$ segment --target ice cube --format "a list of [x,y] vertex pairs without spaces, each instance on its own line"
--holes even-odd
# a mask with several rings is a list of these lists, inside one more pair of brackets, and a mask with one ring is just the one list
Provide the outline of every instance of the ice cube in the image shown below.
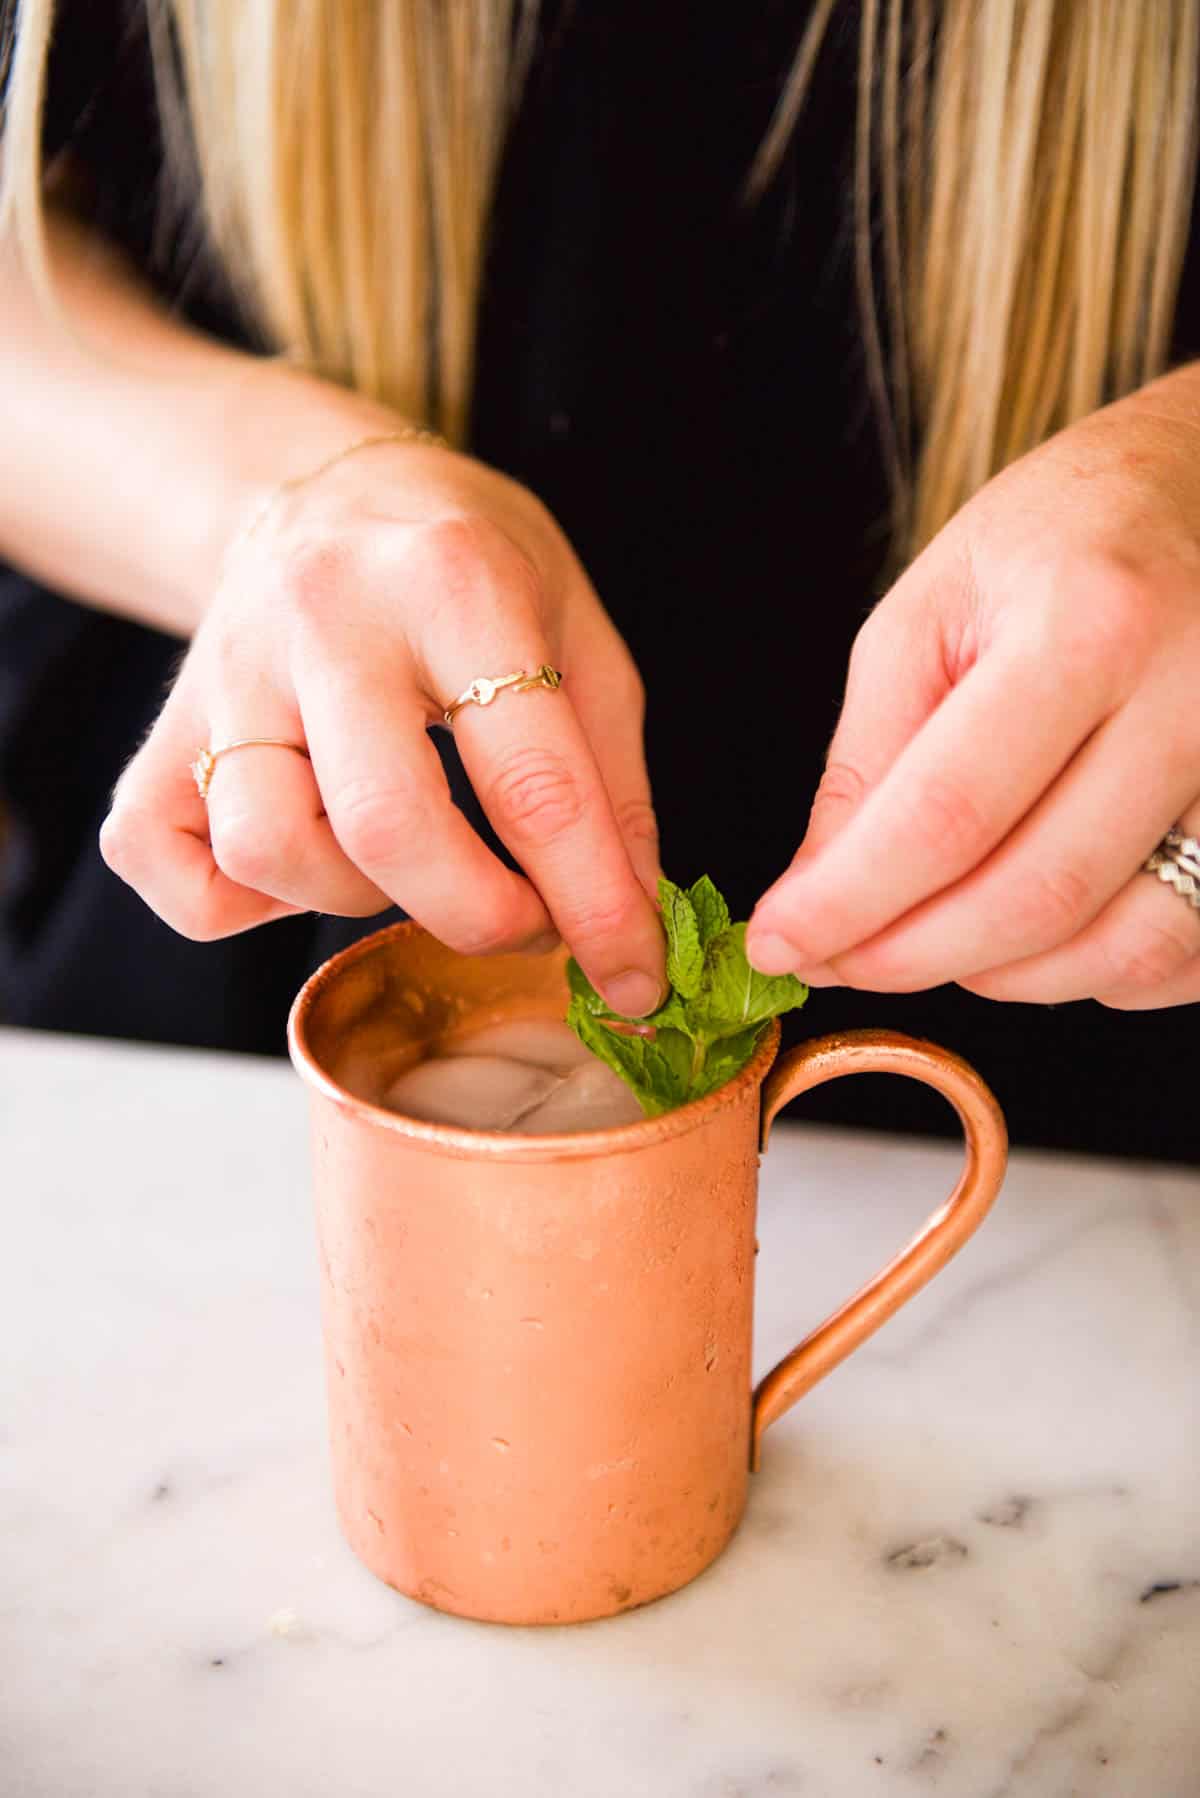
[[628,1085],[608,1067],[588,1052],[588,1063],[571,1071],[545,1099],[510,1125],[515,1133],[572,1132],[608,1128],[640,1121],[644,1115],[640,1103]]
[[564,1021],[546,1017],[505,1019],[442,1041],[435,1052],[440,1056],[498,1056],[528,1063],[564,1074],[593,1060],[591,1053]]
[[416,1119],[476,1129],[501,1130],[510,1128],[524,1113],[538,1106],[562,1084],[562,1077],[545,1068],[494,1055],[478,1055],[429,1058],[398,1076],[379,1101],[388,1109]]

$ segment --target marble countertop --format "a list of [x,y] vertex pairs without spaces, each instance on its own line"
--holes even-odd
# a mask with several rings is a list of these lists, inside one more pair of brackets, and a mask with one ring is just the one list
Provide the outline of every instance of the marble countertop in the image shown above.
[[[1194,1798],[1200,1787],[1200,1174],[1018,1153],[996,1210],[946,1273],[771,1432],[743,1527],[723,1559],[682,1594],[618,1619],[564,1630],[511,1630],[425,1611],[375,1582],[340,1543],[329,1500],[303,1089],[286,1066],[0,1031],[0,1120],[6,1244],[0,1264],[0,1785],[6,1798],[647,1798],[860,1798],[933,1792],[960,1798]],[[953,1179],[952,1147],[791,1125],[778,1129],[762,1173],[757,1360],[764,1367],[897,1247]]]

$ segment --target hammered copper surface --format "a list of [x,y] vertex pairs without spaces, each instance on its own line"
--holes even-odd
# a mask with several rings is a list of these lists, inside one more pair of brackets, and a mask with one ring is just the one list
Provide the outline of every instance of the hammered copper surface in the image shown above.
[[760,1127],[791,1092],[866,1064],[856,1038],[807,1045],[784,1057],[771,1077],[765,1114],[759,1092],[778,1050],[779,1024],[771,1024],[752,1062],[725,1088],[671,1114],[606,1131],[538,1137],[459,1129],[402,1118],[371,1103],[400,1069],[446,1032],[522,1013],[565,1013],[565,956],[458,957],[411,924],[369,937],[317,972],[298,997],[289,1028],[293,1058],[314,1091],[315,1184],[336,1503],[347,1540],[369,1567],[397,1589],[446,1611],[507,1623],[558,1623],[604,1616],[677,1590],[713,1560],[734,1533],[745,1502],[750,1452],[765,1425],[911,1293],[974,1227],[998,1185],[1004,1157],[980,1135],[995,1123],[964,1064],[920,1044],[903,1067],[904,1039],[872,1038],[871,1053],[961,1099],[980,1172],[929,1224],[917,1263],[904,1256],[764,1381],[752,1418],[751,1357],[755,1205]]

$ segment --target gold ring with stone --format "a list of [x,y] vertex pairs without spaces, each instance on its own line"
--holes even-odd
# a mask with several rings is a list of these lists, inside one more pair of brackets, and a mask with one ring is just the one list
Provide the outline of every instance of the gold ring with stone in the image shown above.
[[200,748],[189,767],[201,799],[207,802],[212,779],[218,760],[223,756],[251,747],[277,747],[290,750],[308,759],[309,753],[305,746],[281,739],[242,739],[214,748]]

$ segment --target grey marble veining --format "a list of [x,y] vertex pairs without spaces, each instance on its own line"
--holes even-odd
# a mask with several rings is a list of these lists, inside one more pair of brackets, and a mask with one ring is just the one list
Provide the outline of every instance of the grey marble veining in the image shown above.
[[[329,1505],[302,1090],[287,1069],[253,1062],[0,1032],[0,1165],[6,1229],[0,1279],[0,1787],[5,1798],[676,1798],[865,1798],[928,1792],[958,1798],[1195,1798],[1200,1789],[1200,1175],[1021,1154],[984,1229],[935,1283],[771,1432],[746,1521],[726,1556],[681,1595],[614,1621],[548,1632],[475,1625],[429,1612],[381,1588],[341,1546]],[[948,1147],[785,1125],[763,1166],[757,1362],[764,1367],[897,1247],[952,1181],[958,1155]]]

